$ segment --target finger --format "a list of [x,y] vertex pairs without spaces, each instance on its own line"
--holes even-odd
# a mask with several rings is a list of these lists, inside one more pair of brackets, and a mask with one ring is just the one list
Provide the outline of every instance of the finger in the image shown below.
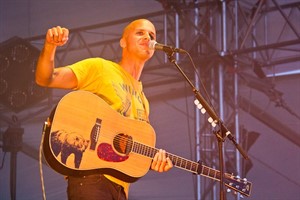
[[59,26],[58,25],[55,29],[56,32],[55,37],[55,42],[60,43],[62,42],[63,36],[63,28]]
[[59,26],[58,25],[56,29],[57,33],[57,39],[56,37],[57,40],[55,41],[60,42],[62,41],[63,33],[62,28]]
[[154,157],[151,165],[151,169],[155,170],[156,164],[157,166],[158,153],[156,153]]
[[53,38],[53,33],[52,29],[48,29],[47,34],[47,35],[49,38]]
[[65,28],[62,29],[63,34],[62,41],[65,42],[68,40],[69,34],[69,30]]
[[163,159],[163,151],[161,148],[158,153],[158,162],[161,162]]
[[168,156],[167,159],[168,167],[169,165],[171,169],[173,166],[173,164],[170,158]]
[[166,151],[164,150],[163,149],[161,155],[162,153],[161,157],[162,155],[162,162],[164,162],[165,164],[166,160]]
[[169,171],[173,166],[173,164],[171,160],[169,159],[171,158],[167,158],[167,164],[165,166],[164,171]]
[[49,42],[53,44],[56,42],[57,34],[56,28],[50,28],[52,29],[48,29],[47,36],[46,35],[47,42]]
[[69,33],[69,30],[65,28],[63,28],[59,26],[57,28],[56,26],[57,35],[57,39],[54,41],[58,43],[58,45],[63,45],[67,42]]
[[164,172],[166,167],[167,163],[166,151],[164,150],[160,150],[159,154],[160,156],[161,162],[159,163],[158,170],[160,172]]
[[166,160],[166,151],[165,150],[161,150],[160,152],[161,162],[159,168],[159,172],[163,172],[165,168],[167,163]]
[[156,153],[158,154],[157,158],[157,162],[155,168],[155,169],[157,172],[161,172],[162,158],[163,157],[162,154],[162,149],[161,149]]
[[161,172],[162,157],[162,149],[160,149],[157,153],[157,159],[156,162],[157,160],[154,170],[160,172]]
[[53,41],[54,35],[54,33],[52,29],[48,29],[46,37],[46,41],[51,43],[55,42]]
[[53,37],[52,38],[54,42],[58,42],[59,35],[59,31],[58,30],[59,26],[55,27],[52,28],[52,33]]

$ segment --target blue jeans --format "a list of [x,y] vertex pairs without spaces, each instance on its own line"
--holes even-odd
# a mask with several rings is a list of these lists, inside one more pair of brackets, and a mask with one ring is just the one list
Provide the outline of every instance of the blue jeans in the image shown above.
[[68,177],[68,184],[67,191],[68,199],[71,200],[126,200],[126,196],[122,186],[119,185],[109,180],[104,176],[99,174],[95,175],[92,175],[80,177]]

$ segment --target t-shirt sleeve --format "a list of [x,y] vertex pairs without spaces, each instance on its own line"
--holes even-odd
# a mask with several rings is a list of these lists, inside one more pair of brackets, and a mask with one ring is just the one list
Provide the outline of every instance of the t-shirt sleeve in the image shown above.
[[[88,90],[89,87],[90,89],[92,85],[96,83],[99,84],[99,80],[101,80],[101,77],[102,73],[101,73],[103,65],[103,62],[101,58],[90,58],[75,63],[71,65],[67,66],[68,67],[72,70],[75,75],[77,79],[78,84],[75,90],[79,90],[80,89],[84,90]],[[100,85],[96,86],[99,87],[99,86]],[[95,87],[94,85],[93,88]]]

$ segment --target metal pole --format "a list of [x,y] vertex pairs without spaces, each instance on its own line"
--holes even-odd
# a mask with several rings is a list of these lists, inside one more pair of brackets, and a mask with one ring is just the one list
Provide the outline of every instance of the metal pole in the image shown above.
[[[175,44],[176,42],[175,46],[178,47],[179,47],[179,25],[180,27],[179,22],[179,16],[177,12],[175,14]],[[179,54],[176,54],[176,60],[179,60]]]
[[[196,106],[195,108],[195,121],[196,139],[196,159],[197,161],[201,160],[201,150],[200,146],[201,142],[200,131],[201,127],[200,122],[200,111]],[[197,176],[197,196],[197,200],[200,200],[201,198],[201,177],[199,176]],[[194,23],[195,27],[199,27],[198,26],[199,9],[195,8]],[[199,78],[200,78],[197,74],[197,72],[195,72],[195,86],[198,88],[200,88],[200,82]],[[196,28],[195,30],[195,36],[199,35],[198,34],[198,30]],[[199,75],[200,73],[200,68],[198,68],[199,70]]]
[[[164,14],[164,41],[166,45],[168,42],[168,37],[167,39],[168,33],[168,26],[167,22],[168,24],[167,18],[167,14],[168,13]],[[167,55],[165,55],[164,58],[164,63],[167,63],[168,61]]]
[[[239,103],[238,94],[238,77],[237,73],[234,73],[234,105],[235,125],[235,136],[238,143],[240,141],[239,124],[239,106],[238,101]],[[234,25],[235,25],[234,29],[235,45],[235,49],[238,49],[239,44],[238,41],[238,0],[235,0],[234,9]],[[240,174],[241,174],[241,161],[240,154],[238,150],[237,149],[235,153],[236,157],[236,165],[237,173]],[[237,71],[238,65],[236,61],[234,64],[235,71]],[[236,197],[237,200],[240,200],[240,194],[238,193]]]
[[[226,15],[226,2],[225,0],[221,0],[222,11],[221,16],[221,31],[222,35],[221,48],[221,56],[225,56],[227,51],[227,33],[226,24],[227,20]],[[219,66],[218,74],[219,78],[219,96],[220,114],[220,118],[223,119],[224,119],[224,87],[223,89],[224,83],[224,79],[223,74],[224,74],[223,70],[224,66],[223,63],[220,63]],[[221,191],[220,191],[220,199],[223,199],[223,193],[225,196],[224,191]],[[223,155],[220,156],[225,157],[223,156],[224,154],[224,148],[219,152]],[[221,185],[220,190],[224,189],[224,185]],[[223,163],[219,163],[219,166],[223,165]],[[223,176],[223,174],[219,175],[222,176]]]

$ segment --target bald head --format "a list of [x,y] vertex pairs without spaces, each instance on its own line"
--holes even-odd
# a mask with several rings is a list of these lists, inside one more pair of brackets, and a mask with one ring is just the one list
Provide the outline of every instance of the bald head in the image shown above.
[[145,19],[138,19],[133,21],[125,27],[123,31],[122,38],[123,38],[127,37],[130,32],[134,30],[140,26],[143,26],[141,25],[145,24],[149,27],[153,29],[152,30],[155,32],[153,34],[155,35],[156,33],[154,25],[149,20]]

